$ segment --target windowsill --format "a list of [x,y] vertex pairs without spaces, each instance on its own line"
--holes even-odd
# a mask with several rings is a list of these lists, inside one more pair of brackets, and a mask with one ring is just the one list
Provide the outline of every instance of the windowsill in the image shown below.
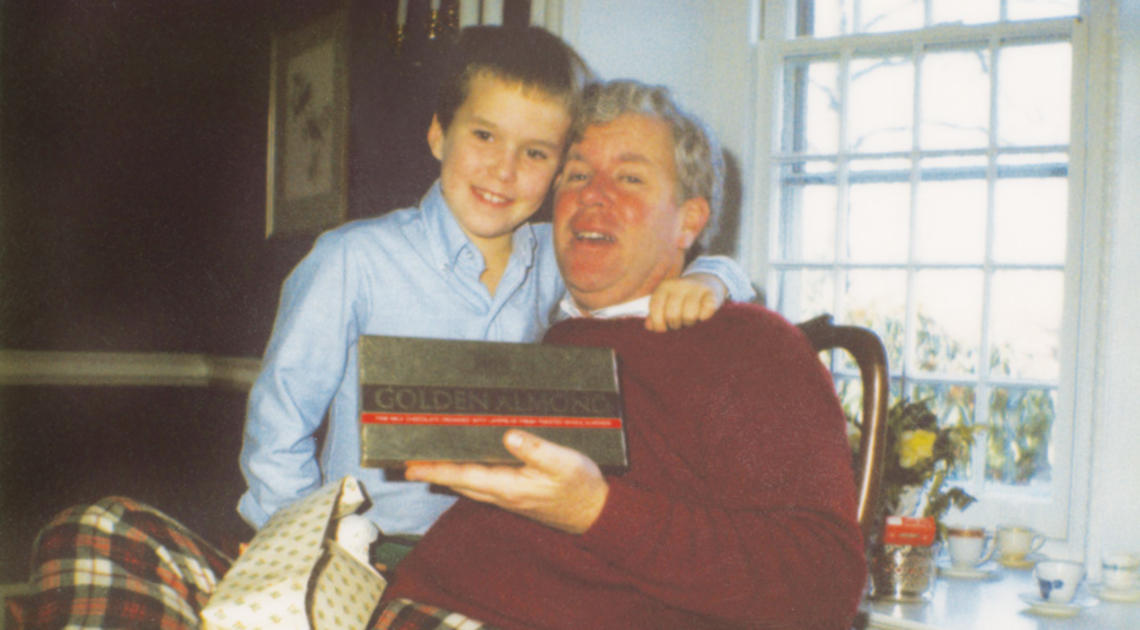
[[1073,601],[1089,604],[1070,618],[1049,616],[1031,612],[1028,604],[1021,599],[1021,594],[1035,594],[1037,589],[1032,580],[1032,571],[998,568],[993,578],[982,580],[959,579],[939,576],[930,600],[925,603],[897,603],[881,601],[865,601],[861,610],[869,614],[867,625],[858,627],[906,630],[974,630],[980,628],[1000,628],[1004,630],[1040,630],[1047,629],[1099,630],[1111,628],[1140,628],[1140,603],[1118,603],[1099,600],[1092,596],[1087,581],[1081,587]]

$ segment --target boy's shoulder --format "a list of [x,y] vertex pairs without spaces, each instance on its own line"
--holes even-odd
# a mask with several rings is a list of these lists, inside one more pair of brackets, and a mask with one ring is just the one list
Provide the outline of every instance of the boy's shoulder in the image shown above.
[[409,226],[414,223],[420,214],[418,208],[411,207],[394,210],[381,215],[353,220],[327,231],[320,236],[320,240],[347,244],[362,240],[369,241],[394,237],[403,235]]

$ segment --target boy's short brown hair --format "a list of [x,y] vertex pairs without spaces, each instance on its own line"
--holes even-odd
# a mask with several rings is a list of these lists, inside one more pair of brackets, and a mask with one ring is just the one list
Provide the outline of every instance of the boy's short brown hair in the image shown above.
[[443,130],[447,130],[456,111],[466,100],[471,79],[477,76],[487,75],[509,82],[521,84],[525,89],[537,90],[553,98],[564,101],[572,118],[576,114],[578,102],[582,89],[593,76],[582,58],[567,44],[558,37],[539,27],[471,26],[461,31],[444,64],[435,113]]

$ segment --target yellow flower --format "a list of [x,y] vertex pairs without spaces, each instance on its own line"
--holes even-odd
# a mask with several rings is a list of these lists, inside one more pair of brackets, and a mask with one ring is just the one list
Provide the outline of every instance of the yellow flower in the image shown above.
[[908,430],[901,433],[898,447],[900,459],[900,465],[904,468],[911,468],[924,461],[933,457],[933,448],[938,434],[927,430]]

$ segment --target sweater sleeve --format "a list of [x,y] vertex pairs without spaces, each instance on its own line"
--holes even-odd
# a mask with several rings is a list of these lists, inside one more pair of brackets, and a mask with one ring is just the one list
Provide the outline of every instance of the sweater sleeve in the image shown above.
[[700,373],[729,374],[718,382],[688,388],[682,404],[662,406],[672,413],[704,414],[699,448],[686,459],[716,492],[710,497],[681,497],[675,493],[648,489],[619,477],[610,478],[610,494],[600,518],[579,540],[579,545],[625,571],[633,585],[655,599],[734,625],[825,627],[850,621],[863,587],[865,572],[860,533],[854,519],[854,484],[840,410],[830,378],[802,336],[787,322],[761,341],[748,333],[721,335],[728,342],[712,355],[725,362],[718,371],[685,369],[686,380]]

